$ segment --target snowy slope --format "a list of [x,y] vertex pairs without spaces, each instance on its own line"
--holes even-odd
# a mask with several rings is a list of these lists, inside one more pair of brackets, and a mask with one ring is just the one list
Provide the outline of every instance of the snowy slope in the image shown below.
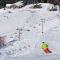
[[[35,55],[39,58],[38,59],[39,60],[40,57],[38,56],[43,55],[44,55],[44,54],[40,47],[42,41],[43,41],[47,42],[51,50],[53,51],[52,56],[53,57],[56,55],[59,55],[60,53],[60,48],[59,50],[60,44],[60,36],[59,38],[60,26],[59,28],[60,24],[60,20],[57,15],[59,11],[52,12],[48,11],[48,5],[46,4],[41,4],[44,5],[43,8],[39,9],[34,9],[28,8],[32,5],[28,5],[20,9],[7,9],[5,10],[1,9],[0,12],[0,36],[7,36],[5,37],[6,41],[6,46],[0,49],[1,56],[0,54],[1,60],[7,60],[9,56],[10,60],[17,60],[18,58],[18,60],[21,58],[18,56],[23,56],[30,55],[32,56],[31,59],[32,60]],[[42,35],[42,19],[44,24],[43,28],[44,27],[43,29],[44,35],[43,37]],[[17,28],[22,29],[20,32],[21,33],[20,38],[20,42],[19,39],[19,30],[18,32]],[[14,59],[11,57],[15,57]],[[26,58],[28,59],[31,57]],[[49,57],[48,57],[49,59],[51,56]],[[44,57],[46,58],[45,55]],[[54,58],[51,58],[51,60],[52,59]],[[46,5],[46,9],[45,7]]]

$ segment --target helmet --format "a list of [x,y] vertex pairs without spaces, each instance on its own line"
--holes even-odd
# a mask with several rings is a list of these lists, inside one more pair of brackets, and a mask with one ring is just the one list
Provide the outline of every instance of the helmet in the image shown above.
[[44,43],[46,42],[41,42]]

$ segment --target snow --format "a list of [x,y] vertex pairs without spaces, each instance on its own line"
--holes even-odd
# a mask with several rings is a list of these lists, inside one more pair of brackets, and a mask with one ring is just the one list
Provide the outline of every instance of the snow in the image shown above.
[[6,4],[6,7],[9,7],[13,4]]
[[[50,59],[51,60],[55,59],[56,60],[60,59],[59,57],[60,53],[60,48],[59,50],[60,44],[60,33],[59,35],[60,31],[60,19],[58,17],[59,13],[58,12],[60,11],[55,11],[51,12],[53,11],[48,11],[48,8],[49,4],[43,3],[42,4],[42,8],[33,9],[29,8],[33,5],[31,4],[32,5],[28,5],[22,8],[18,9],[17,8],[15,9],[7,9],[6,7],[6,10],[0,9],[0,36],[7,36],[5,37],[6,41],[5,44],[7,45],[0,49],[1,56],[0,54],[0,56],[1,60],[7,60],[9,57],[9,60],[21,60],[19,59],[24,60],[29,60],[27,59],[34,60],[41,60],[39,59],[43,60],[41,59],[46,60],[46,59],[48,60]],[[42,41],[44,41],[48,44],[50,49],[51,49],[53,53],[50,55],[45,55],[40,47]],[[43,28],[44,26],[43,30],[44,34],[42,37],[42,20],[43,22]],[[20,41],[19,38],[19,30],[17,30],[17,28],[20,29],[20,34],[21,32],[20,37]],[[10,12],[12,13],[9,13]]]
[[18,6],[19,6],[23,4],[23,1],[18,1],[20,2],[13,3]]

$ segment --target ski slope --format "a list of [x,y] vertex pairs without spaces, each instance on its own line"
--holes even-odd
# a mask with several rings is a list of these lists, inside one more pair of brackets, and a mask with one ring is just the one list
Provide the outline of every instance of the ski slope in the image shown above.
[[[50,4],[43,4],[42,3],[43,7],[39,9],[32,9],[28,7],[31,7],[31,5],[28,5],[22,8],[18,9],[9,9],[3,10],[5,9],[0,9],[0,36],[5,36],[5,42],[6,46],[0,49],[0,56],[1,60],[9,60],[7,59],[12,60],[21,60],[19,59],[24,60],[29,60],[27,59],[34,60],[41,60],[39,59],[43,60],[41,59],[46,60],[46,59],[48,60],[50,59],[51,60],[55,59],[56,60],[60,59],[60,47],[59,49],[60,45],[60,33],[59,35],[60,31],[60,19],[58,18],[59,12],[60,11],[53,11],[55,12],[49,11],[48,10],[48,5]],[[40,47],[42,41],[44,41],[48,44],[50,49],[51,49],[53,53],[50,55],[46,55],[48,56],[44,55],[44,54],[41,48]],[[43,22],[43,33],[44,31],[43,35],[44,34],[42,37],[42,20]],[[19,30],[17,30],[17,28],[19,29],[23,29],[21,30],[20,31],[20,41],[19,38]],[[46,5],[46,9],[45,7]]]

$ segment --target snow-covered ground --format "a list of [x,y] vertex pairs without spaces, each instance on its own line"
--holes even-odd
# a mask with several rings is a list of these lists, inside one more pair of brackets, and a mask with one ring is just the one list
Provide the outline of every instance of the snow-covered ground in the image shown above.
[[[0,36],[5,36],[6,43],[5,41],[6,46],[0,49],[0,60],[9,60],[7,59],[12,60],[21,60],[19,59],[23,60],[27,60],[29,59],[32,60],[41,60],[39,59],[43,60],[41,59],[46,60],[50,60],[48,59],[53,60],[53,59],[57,60],[60,59],[60,47],[59,49],[60,45],[60,33],[59,35],[60,31],[60,18],[58,17],[59,15],[59,11],[48,11],[48,6],[51,4],[42,4],[42,8],[36,9],[32,9],[28,7],[30,7],[33,5],[28,5],[22,8],[18,9],[5,9],[7,10],[0,9]],[[44,55],[44,54],[40,46],[42,41],[44,41],[48,44],[50,49],[51,49],[53,53],[50,55],[46,55],[48,56]],[[42,36],[42,20],[43,22],[43,32],[44,32]],[[20,33],[20,39],[19,36],[19,31]]]

